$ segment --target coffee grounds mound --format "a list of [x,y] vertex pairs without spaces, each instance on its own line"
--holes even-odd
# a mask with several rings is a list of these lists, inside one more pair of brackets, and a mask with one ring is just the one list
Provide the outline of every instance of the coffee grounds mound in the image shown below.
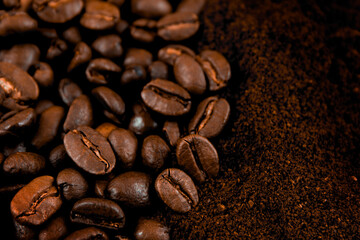
[[357,239],[360,235],[360,57],[360,1],[290,0],[286,1],[254,0],[209,0],[203,15],[204,25],[203,41],[198,49],[208,48],[220,51],[231,61],[233,72],[232,82],[222,95],[229,100],[232,107],[231,119],[221,136],[215,140],[221,161],[222,168],[219,177],[199,186],[200,204],[187,214],[177,214],[168,209],[158,211],[158,217],[172,228],[172,239],[241,239],[245,238],[262,239],[312,239],[316,238],[335,239]]

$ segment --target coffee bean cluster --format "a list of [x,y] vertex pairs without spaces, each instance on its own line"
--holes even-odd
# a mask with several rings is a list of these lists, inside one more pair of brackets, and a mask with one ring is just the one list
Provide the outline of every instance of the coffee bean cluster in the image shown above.
[[[168,210],[183,213],[190,211],[200,201],[196,186],[219,173],[219,159],[217,151],[209,139],[219,135],[229,118],[230,106],[226,100],[217,96],[218,91],[226,87],[231,75],[230,64],[220,53],[212,50],[203,50],[198,54],[180,42],[191,38],[198,32],[200,25],[198,16],[205,4],[205,0],[184,0],[176,5],[165,0],[104,0],[3,0],[0,12],[0,38],[11,47],[0,49],[0,155],[1,177],[0,196],[8,197],[12,221],[17,239],[170,239],[170,229],[162,223],[142,216],[141,212],[155,206],[165,206]],[[131,11],[131,20],[125,21],[119,13],[127,3]],[[132,42],[131,47],[124,46],[124,36]],[[32,42],[26,37],[36,35],[39,42]]]

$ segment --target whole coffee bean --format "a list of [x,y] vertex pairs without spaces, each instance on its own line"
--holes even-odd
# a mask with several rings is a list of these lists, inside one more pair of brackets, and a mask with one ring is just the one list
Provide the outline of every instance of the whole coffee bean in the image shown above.
[[157,79],[148,83],[143,89],[141,93],[141,97],[145,104],[152,110],[167,116],[178,116],[183,115],[190,111],[191,105],[191,98],[188,92],[180,86],[172,82],[165,80]]
[[50,217],[60,209],[62,202],[59,193],[57,189],[54,185],[54,178],[50,176],[41,176],[33,180],[21,189],[14,197],[11,202],[10,207],[12,215],[15,219],[17,221],[22,224],[33,225],[40,225],[47,221]]
[[109,88],[102,86],[100,87],[95,88],[91,91],[93,96],[100,102],[105,109],[107,111],[114,115],[115,118],[118,118],[125,113],[125,104],[122,98],[115,92]]
[[28,108],[24,110],[19,112],[13,111],[9,112],[0,118],[0,136],[13,135],[20,134],[25,129],[29,128],[34,125],[36,118],[36,114],[33,108]]
[[55,28],[38,28],[37,31],[44,37],[50,39],[54,39],[59,37]]
[[123,53],[123,49],[121,44],[122,40],[121,39],[118,35],[114,34],[112,34],[108,35],[102,36],[98,38],[92,43],[92,47],[103,56],[109,58],[115,58],[120,57]]
[[59,106],[52,106],[41,114],[39,125],[39,127],[36,133],[31,142],[31,143],[35,148],[39,149],[50,143],[50,142],[54,140],[58,132],[61,122],[64,118],[65,112],[63,108]]
[[157,24],[158,31],[158,35],[162,38],[167,41],[181,41],[187,39],[192,36],[198,31],[200,24],[197,15],[192,13],[182,12],[175,13],[169,14],[160,19]]
[[7,12],[3,10],[0,10],[0,36],[6,36],[15,33],[21,33],[35,30],[37,28],[38,24],[36,20],[35,20],[31,17],[25,12],[17,11]]
[[112,131],[108,137],[108,139],[115,153],[123,168],[128,169],[129,169],[133,166],[135,162],[138,145],[138,142],[136,136],[130,131],[125,129],[119,128],[117,129]]
[[155,182],[155,188],[158,195],[166,205],[176,212],[180,212],[184,213],[189,211],[197,205],[199,201],[198,193],[196,188],[191,178],[184,172],[179,169],[173,168],[169,168],[160,173]]
[[102,175],[107,174],[111,172],[115,166],[116,160],[114,154],[110,145],[106,139],[99,133],[95,130],[89,127],[85,126],[81,126],[67,133],[64,138],[64,144],[67,152],[71,159],[81,168],[85,171],[92,174],[98,175]]
[[175,147],[180,137],[180,130],[177,122],[167,121],[165,121],[162,131],[163,131],[167,139],[171,146]]
[[231,69],[229,63],[223,55],[216,51],[210,50],[202,51],[197,59],[200,63],[207,77],[209,83],[209,87],[210,91],[216,91],[225,87],[228,81],[231,77]]
[[83,27],[94,30],[103,30],[111,28],[119,21],[120,17],[120,12],[117,6],[107,2],[97,1],[91,1],[86,3],[85,12],[80,20],[80,23]]
[[5,173],[12,176],[20,176],[33,175],[37,174],[42,170],[45,168],[45,160],[42,156],[35,153],[29,152],[18,152],[13,154],[12,154],[6,158],[4,162],[2,167],[4,172]]
[[161,17],[172,12],[172,7],[170,3],[166,0],[131,0],[131,6],[132,12],[140,16],[148,18],[156,18]]
[[100,134],[106,138],[108,138],[108,137],[112,131],[118,128],[117,126],[111,123],[107,122],[105,122],[98,126],[95,130],[99,132]]
[[16,65],[25,71],[28,71],[29,68],[39,62],[40,52],[39,48],[36,45],[32,44],[18,44],[20,45],[15,45],[11,48],[7,50],[1,50],[0,53],[0,61],[3,62],[7,62]]
[[57,57],[62,55],[66,50],[67,52],[68,47],[65,41],[61,39],[53,39],[49,48],[47,51],[46,58],[50,60],[51,60]]
[[193,94],[200,95],[204,93],[206,89],[206,81],[204,73],[201,67],[194,58],[186,54],[183,54],[177,58],[174,65],[174,74],[177,82],[188,91]]
[[150,189],[151,179],[149,175],[141,172],[135,172],[131,171],[127,172],[121,174],[110,181],[107,187],[107,191],[110,199],[117,201],[127,206],[134,207],[145,207],[151,205],[150,196]]
[[139,19],[135,21],[134,21],[131,27],[130,28],[130,33],[131,35],[134,39],[139,41],[148,43],[153,42],[156,36],[156,26],[157,22],[153,20],[149,19]]
[[79,172],[74,169],[71,168],[67,168],[63,170],[57,175],[56,182],[59,188],[61,193],[65,200],[70,201],[78,199],[85,197],[89,187],[87,182],[83,176]]
[[138,135],[142,135],[156,129],[158,126],[157,122],[153,120],[150,114],[145,107],[141,104],[136,104],[133,106],[133,110],[134,114],[130,120],[129,126],[129,130],[133,132]]
[[82,0],[51,0],[47,1],[39,0],[34,0],[32,6],[33,9],[37,14],[40,19],[46,22],[55,23],[63,23],[68,21],[72,19],[80,13],[84,5]]
[[54,81],[54,75],[53,71],[51,67],[48,63],[44,62],[40,62],[34,65],[35,71],[34,75],[33,76],[34,80],[41,86],[44,87],[48,87],[52,85]]
[[49,161],[53,168],[58,169],[62,168],[67,165],[67,163],[69,160],[69,156],[68,156],[64,145],[62,144],[61,144],[52,149],[51,152],[49,154]]
[[117,33],[122,34],[127,30],[129,26],[128,22],[122,19],[121,19],[116,23],[115,27],[115,31],[116,29]]
[[116,64],[110,60],[108,59],[102,58],[98,58],[90,61],[85,73],[88,80],[93,83],[100,84],[106,84],[108,83],[110,78],[115,75],[120,73],[121,72],[121,68]]
[[133,65],[126,68],[121,77],[120,83],[123,85],[134,83],[138,83],[138,82],[146,80],[146,71],[144,67],[140,65]]
[[92,56],[91,48],[84,42],[78,42],[74,49],[74,56],[71,60],[69,65],[67,69],[68,72],[72,71],[74,69],[82,64],[83,64],[91,60]]
[[170,240],[170,234],[169,236],[170,229],[165,226],[159,222],[154,220],[146,219],[140,219],[136,228],[135,231],[134,235],[136,240],[151,240],[155,239],[160,240]]
[[184,54],[186,54],[194,58],[195,58],[195,52],[190,49],[189,48],[182,45],[169,45],[159,50],[158,54],[158,58],[162,61],[172,66],[175,64],[176,59],[180,56]]
[[223,98],[215,97],[216,96],[207,98],[200,103],[194,116],[191,120],[188,127],[190,133],[195,133],[208,138],[214,137],[220,134],[220,133],[226,124],[229,118],[230,112],[230,106],[228,102]]
[[45,110],[55,105],[54,104],[52,101],[51,101],[47,99],[45,99],[38,101],[38,102],[35,108],[35,112],[37,116],[42,114]]
[[127,51],[127,53],[124,60],[124,66],[126,67],[139,65],[147,68],[152,62],[153,57],[151,53],[145,49],[131,48]]
[[161,79],[168,79],[168,67],[164,62],[160,61],[154,61],[149,67],[149,71],[151,79],[153,80],[158,78]]
[[73,26],[71,27],[70,27],[63,32],[62,35],[65,40],[72,44],[77,44],[82,41],[81,35],[78,28],[74,26]]
[[206,1],[207,0],[199,0],[195,1],[191,0],[182,0],[179,4],[176,10],[176,12],[188,12],[193,13],[199,15],[203,9],[205,5]]
[[70,106],[75,99],[82,95],[82,91],[80,87],[75,83],[69,79],[67,78],[65,78],[61,80],[60,81],[58,89],[59,94],[62,100],[66,105]]
[[75,99],[71,104],[64,123],[63,127],[65,132],[76,128],[79,126],[91,126],[93,122],[93,112],[91,104],[89,98],[85,95],[81,95]]
[[143,165],[155,171],[157,171],[161,168],[162,168],[164,164],[170,153],[170,150],[168,146],[164,140],[160,137],[156,135],[150,135],[144,139],[141,151],[142,161]]
[[70,218],[72,222],[101,227],[116,230],[122,229],[125,224],[125,217],[124,213],[119,205],[112,201],[107,199],[95,198],[85,198],[76,202],[73,207],[71,211]]
[[40,232],[38,238],[40,240],[60,239],[61,239],[67,235],[68,229],[66,225],[64,217],[57,217],[53,219],[49,221],[49,222]]
[[214,177],[218,174],[219,170],[219,161],[218,154],[215,148],[209,140],[199,135],[189,135],[179,140],[176,150],[176,155],[179,165],[195,179],[200,183],[205,181],[207,177]]
[[93,227],[88,227],[74,232],[65,238],[64,240],[88,240],[92,239],[101,240],[109,240],[109,239],[106,233],[103,231],[97,228]]
[[[36,238],[36,230],[31,226],[24,225],[19,223],[16,220],[12,219],[15,231],[15,235],[16,239],[21,240],[32,240]],[[8,235],[7,237],[9,237]]]

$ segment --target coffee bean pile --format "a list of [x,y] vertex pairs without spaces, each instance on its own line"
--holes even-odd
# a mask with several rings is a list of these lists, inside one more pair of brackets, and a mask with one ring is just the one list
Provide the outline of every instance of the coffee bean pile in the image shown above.
[[[200,184],[219,173],[219,159],[217,151],[209,139],[218,136],[228,120],[230,111],[229,103],[215,94],[224,88],[231,77],[230,64],[220,53],[212,50],[204,50],[197,54],[189,48],[178,43],[191,38],[198,32],[200,25],[198,17],[206,1],[183,0],[175,7],[165,0],[129,0],[132,19],[130,24],[119,16],[125,0],[100,1],[96,0],[3,0],[0,12],[0,38],[10,46],[0,49],[0,128],[1,150],[0,157],[1,175],[0,195],[9,197],[10,210],[16,237],[22,239],[170,239],[170,229],[160,222],[143,217],[140,213],[162,202],[171,211],[182,213],[190,211],[200,201],[195,183]],[[123,38],[127,33],[133,45],[146,47],[123,47]],[[34,34],[37,41],[29,41]]]

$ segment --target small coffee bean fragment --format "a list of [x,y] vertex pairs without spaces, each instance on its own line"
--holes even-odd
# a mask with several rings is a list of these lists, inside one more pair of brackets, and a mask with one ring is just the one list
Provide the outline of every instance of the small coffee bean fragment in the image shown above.
[[169,45],[165,47],[160,49],[158,53],[158,59],[172,66],[174,65],[177,58],[184,54],[186,54],[194,58],[195,58],[196,55],[195,55],[194,51],[185,46],[181,45]]
[[81,95],[82,95],[82,91],[80,87],[75,83],[71,80],[67,78],[61,79],[58,87],[58,91],[61,98],[64,103],[69,106],[71,105],[73,101]]
[[77,171],[74,169],[70,168],[66,168],[58,173],[56,181],[62,195],[65,200],[70,201],[80,199],[86,196],[88,189],[88,184],[84,177]]
[[168,79],[168,67],[164,62],[160,61],[154,61],[149,67],[149,71],[151,79],[154,80],[159,78],[160,79]]
[[107,111],[116,118],[118,119],[119,117],[125,113],[125,104],[122,98],[115,92],[109,88],[102,86],[95,88],[91,91],[93,96],[100,102],[105,109],[105,111]]
[[63,128],[65,132],[72,130],[78,127],[79,126],[91,126],[93,122],[93,112],[91,103],[89,99],[86,95],[81,95],[75,99],[71,104],[64,123]]
[[191,0],[182,0],[179,4],[176,10],[176,12],[190,12],[199,15],[203,9],[205,5],[206,1],[207,0],[195,0],[197,1]]
[[114,34],[112,34],[108,35],[102,36],[96,39],[92,44],[92,48],[93,48],[103,56],[109,58],[115,58],[120,57],[123,53],[123,49],[121,43],[121,39],[118,35]]
[[29,128],[34,125],[36,119],[36,115],[35,110],[31,108],[27,108],[27,109],[17,112],[18,111],[13,111],[9,112],[1,117],[0,120],[0,137],[2,136],[11,135],[15,135],[19,134],[25,130],[25,129]]
[[74,26],[73,26],[71,27],[70,27],[63,32],[62,35],[65,40],[72,44],[77,44],[82,41],[81,35],[78,28]]
[[54,58],[58,57],[64,53],[68,48],[67,44],[64,40],[60,39],[53,39],[51,43],[51,45],[47,51],[46,58],[50,60],[54,59]]
[[147,18],[156,18],[161,17],[172,12],[172,7],[170,3],[166,0],[131,0],[131,6],[132,12],[140,16]]
[[34,74],[33,77],[34,79],[40,86],[45,87],[49,87],[53,84],[54,80],[54,73],[51,67],[48,63],[44,62],[40,62],[34,65],[35,70],[36,69]]
[[21,68],[25,71],[28,71],[29,68],[39,62],[40,52],[39,48],[36,45],[32,44],[18,44],[7,50],[1,50],[0,53],[0,61],[5,62],[11,63]]
[[85,12],[80,19],[80,23],[83,27],[94,30],[103,30],[111,28],[119,21],[120,17],[120,12],[117,6],[107,2],[97,1],[87,1],[85,8]]
[[64,217],[57,217],[49,221],[49,223],[40,231],[38,239],[41,240],[60,239],[61,239],[67,235],[68,231]]
[[15,11],[7,12],[3,10],[0,10],[0,36],[5,36],[16,33],[22,33],[30,31],[37,30],[36,29],[38,25],[37,21],[31,17],[25,12],[19,11]]
[[198,193],[196,188],[191,178],[184,172],[179,169],[173,168],[169,168],[160,173],[155,182],[155,188],[159,197],[161,198],[164,203],[174,211],[184,213],[189,211],[197,205],[199,201]]
[[160,137],[156,135],[150,135],[144,139],[141,151],[142,161],[143,165],[155,171],[158,171],[164,164],[170,153],[170,150],[168,146],[164,140]]
[[87,78],[91,83],[100,84],[106,84],[110,81],[112,77],[120,73],[121,72],[121,68],[116,64],[110,60],[108,59],[102,58],[98,58],[90,61],[85,73]]
[[98,126],[95,130],[99,132],[100,134],[106,138],[108,138],[111,132],[119,127],[117,127],[117,126],[111,123],[107,122],[105,122]]
[[169,236],[170,229],[159,222],[154,220],[147,219],[141,218],[143,219],[140,219],[136,227],[134,235],[136,240],[151,240],[155,239],[160,240],[170,240],[170,234]]
[[133,132],[138,135],[143,135],[154,130],[158,127],[158,123],[152,119],[151,115],[150,114],[145,107],[141,104],[136,104],[133,106],[133,110],[134,114],[130,120],[129,126],[129,130]]
[[165,121],[162,131],[163,131],[168,141],[172,147],[175,147],[180,137],[180,130],[177,122],[167,121]]
[[92,55],[91,48],[84,42],[78,42],[74,49],[74,56],[71,60],[69,65],[68,66],[67,71],[70,72],[77,67],[91,60]]
[[64,240],[90,240],[94,239],[99,240],[109,240],[109,238],[107,234],[103,231],[97,228],[93,227],[88,227],[74,232],[67,236]]
[[33,175],[37,174],[45,168],[45,158],[35,153],[29,152],[18,152],[12,154],[6,158],[2,166],[3,172],[11,176],[26,176]]
[[157,22],[153,20],[149,19],[139,19],[135,21],[134,21],[131,27],[130,28],[130,33],[131,35],[134,39],[139,41],[148,43],[153,42],[156,36],[156,26]]

